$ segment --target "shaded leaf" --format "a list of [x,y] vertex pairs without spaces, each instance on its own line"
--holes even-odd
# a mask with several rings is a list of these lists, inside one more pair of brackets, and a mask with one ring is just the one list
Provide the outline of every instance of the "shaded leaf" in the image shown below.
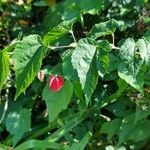
[[110,62],[109,57],[110,46],[108,42],[106,41],[101,41],[98,45],[96,56],[96,64],[98,72],[101,77],[105,77],[103,76],[108,72],[109,66],[110,65],[109,62]]
[[64,5],[64,17],[63,15],[64,20],[69,20],[75,18],[79,18],[81,13],[80,6],[80,0],[75,0],[77,1],[71,0],[65,0]]
[[23,143],[16,147],[15,150],[23,150],[36,149],[40,149],[44,150],[51,149],[55,150],[55,149],[59,150],[64,148],[64,146],[60,144],[47,142],[46,140],[36,140],[32,139],[34,140],[30,140]]
[[116,133],[117,135],[117,133],[119,130],[120,126],[122,122],[122,120],[118,118],[117,118],[113,120],[112,120],[109,122],[103,123],[102,128],[101,126],[100,132],[103,133],[108,134],[108,139],[111,140]]
[[72,144],[72,146],[66,148],[65,150],[84,150],[85,148],[85,147],[89,141],[90,137],[91,139],[92,134],[90,132],[88,133],[87,133],[79,143],[76,143]]
[[93,15],[96,14],[104,9],[109,3],[109,2],[104,1],[106,0],[93,0],[95,1],[91,0],[82,0],[80,3],[81,11],[82,9],[83,13],[88,13]]
[[142,110],[138,107],[136,107],[135,119],[135,123],[139,121],[140,120],[145,119],[149,114],[150,116],[150,107],[149,109],[144,111]]
[[150,128],[150,121],[149,120],[145,120],[141,122],[139,122],[137,123],[131,133],[129,137],[130,140],[131,138],[134,142],[143,141],[145,139],[150,137],[149,126]]
[[7,118],[6,121],[6,127],[7,131],[9,131],[13,136],[13,144],[16,145],[20,139],[21,139],[25,132],[29,131],[31,123],[31,112],[29,110],[25,109],[21,109],[20,111],[14,111],[9,113]]

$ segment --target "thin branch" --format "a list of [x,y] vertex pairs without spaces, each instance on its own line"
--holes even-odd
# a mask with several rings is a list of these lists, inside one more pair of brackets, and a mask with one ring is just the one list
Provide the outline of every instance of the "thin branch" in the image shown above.
[[119,50],[120,48],[115,46],[114,44],[110,44],[111,48],[111,49],[115,49]]
[[114,46],[115,44],[115,40],[114,33],[112,33],[112,42]]
[[67,46],[61,46],[51,47],[51,49],[61,49],[66,48],[70,48],[74,47],[69,45]]
[[77,43],[76,39],[72,30],[70,32],[72,36],[75,43]]

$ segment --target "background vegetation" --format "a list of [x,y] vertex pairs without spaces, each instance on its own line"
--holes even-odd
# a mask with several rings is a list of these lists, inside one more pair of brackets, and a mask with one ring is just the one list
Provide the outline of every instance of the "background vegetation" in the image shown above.
[[[0,149],[5,150],[24,150],[29,149],[44,150],[48,149],[83,150],[131,150],[149,150],[150,148],[150,81],[150,2],[146,0],[49,0],[0,0]],[[49,88],[49,77],[56,74],[61,76],[65,82],[62,88],[57,92],[52,92]]]

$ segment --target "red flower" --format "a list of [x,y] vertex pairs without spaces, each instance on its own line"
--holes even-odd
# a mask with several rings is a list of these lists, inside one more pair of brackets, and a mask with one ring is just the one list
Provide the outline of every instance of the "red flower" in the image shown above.
[[52,92],[57,92],[63,87],[64,83],[64,81],[62,77],[58,75],[53,75],[49,77],[49,87]]

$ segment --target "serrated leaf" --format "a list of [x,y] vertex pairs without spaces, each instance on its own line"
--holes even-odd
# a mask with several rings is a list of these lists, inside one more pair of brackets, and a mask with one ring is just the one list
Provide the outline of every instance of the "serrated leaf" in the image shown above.
[[1,90],[3,86],[6,81],[7,78],[10,70],[9,69],[9,56],[6,51],[2,50],[4,51],[0,51],[0,88]]
[[142,37],[144,38],[138,40],[136,44],[139,49],[140,54],[142,59],[145,61],[147,66],[150,67],[150,38],[146,37]]
[[20,139],[21,139],[25,132],[29,131],[31,123],[31,112],[29,110],[25,109],[20,109],[22,110],[11,112],[9,113],[6,120],[6,127],[7,131],[9,131],[13,136],[13,145],[16,145]]
[[109,68],[109,61],[110,63],[109,56],[110,46],[108,42],[106,41],[101,41],[98,45],[98,47],[96,55],[96,64],[98,72],[101,77],[105,77],[104,76],[107,72]]
[[81,86],[85,95],[86,101],[87,105],[88,104],[92,95],[92,94],[96,87],[98,78],[98,74],[96,68],[95,60],[94,55],[95,57],[96,47],[92,39],[81,39],[78,44],[76,48],[75,48],[73,52],[71,61],[74,68],[75,69],[77,70],[79,79],[81,84]]
[[45,46],[50,45],[48,44],[52,44],[61,37],[66,34],[70,31],[71,31],[73,23],[74,23],[74,19],[73,19],[69,21],[65,21],[61,23],[55,27],[50,30],[43,38],[43,42]]
[[144,83],[143,79],[145,71],[145,66],[143,65],[143,61],[138,57],[135,56],[135,44],[134,40],[129,38],[125,40],[120,49],[120,56],[122,60],[118,68],[118,74],[120,78],[124,80],[128,83],[133,87],[141,92],[143,91],[143,83]]
[[63,73],[66,79],[71,80],[78,80],[78,77],[77,72],[73,67],[72,63],[71,62],[72,51],[73,52],[72,50],[66,54],[62,59],[63,59],[62,67]]
[[17,44],[14,51],[13,56],[14,65],[16,77],[16,86],[17,90],[16,92],[15,99],[23,92],[26,90],[26,89],[34,79],[36,75],[39,70],[41,65],[42,59],[44,56],[46,50],[44,46],[42,44],[40,37],[37,35],[30,35],[26,37],[21,41],[21,42]]
[[95,39],[101,36],[104,36],[109,35],[115,32],[115,31],[117,27],[117,21],[113,19],[110,20],[105,22],[104,22],[94,25],[90,31],[87,35],[87,36]]
[[67,81],[66,81],[63,87],[59,92],[55,92],[55,93],[50,91],[48,84],[45,87],[42,94],[43,99],[47,102],[46,103],[49,115],[49,121],[52,122],[56,119],[58,115],[62,110],[66,109],[71,99],[73,92],[73,88],[72,84],[69,80]]

